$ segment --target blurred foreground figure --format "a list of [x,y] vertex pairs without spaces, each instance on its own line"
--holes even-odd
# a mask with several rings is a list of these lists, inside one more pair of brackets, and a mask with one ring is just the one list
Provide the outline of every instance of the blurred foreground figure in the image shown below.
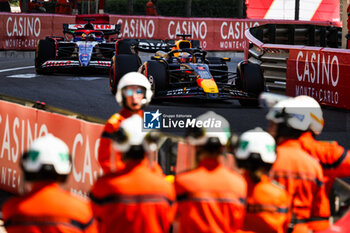
[[[116,97],[116,101],[122,108],[120,112],[114,114],[109,118],[105,124],[101,137],[98,152],[98,161],[105,174],[111,172],[111,163],[110,159],[115,160],[115,165],[114,170],[122,169],[124,166],[119,152],[113,150],[112,145],[112,141],[111,137],[113,133],[117,132],[119,128],[121,123],[126,119],[136,114],[143,118],[143,108],[148,105],[151,100],[153,94],[151,89],[151,85],[148,80],[143,74],[136,72],[129,72],[122,77],[119,81],[117,88]],[[115,157],[111,157],[111,154],[115,154]]]
[[91,191],[91,198],[93,205],[94,214],[99,223],[99,229],[101,233],[114,232],[125,232],[136,233],[140,232],[149,233],[159,232],[164,233],[168,233],[173,216],[172,204],[175,198],[175,193],[172,185],[162,177],[152,171],[152,165],[147,157],[151,153],[157,149],[156,142],[156,137],[153,137],[151,132],[147,134],[142,131],[142,119],[139,115],[135,114],[122,122],[118,131],[111,136],[115,150],[121,153],[121,158],[125,165],[123,169],[106,174],[97,180]]
[[[300,136],[308,129],[311,119],[311,115],[305,112],[304,103],[293,98],[290,98],[280,101],[271,108],[266,117],[269,122],[269,133],[276,139],[277,145],[277,159],[272,168],[271,173],[273,178],[286,187],[286,189],[292,198],[291,209],[292,207],[292,217],[290,227],[295,232],[307,232],[311,230],[325,229],[329,226],[330,206],[325,191],[324,180],[322,168],[316,159],[312,158],[303,148],[299,140]],[[317,225],[312,224],[317,221]]]
[[310,121],[309,125],[299,139],[303,149],[318,160],[322,167],[325,178],[326,191],[328,195],[329,194],[333,184],[335,178],[348,177],[350,176],[350,154],[348,150],[341,146],[336,142],[327,142],[317,141],[315,138],[322,132],[324,124],[323,113],[321,108],[317,101],[311,97],[307,96],[299,96],[294,99],[305,105],[304,110],[310,117]]
[[242,227],[245,210],[245,203],[247,187],[244,178],[239,174],[225,167],[219,163],[218,159],[228,145],[230,140],[230,127],[228,121],[221,116],[213,112],[207,112],[196,119],[197,122],[204,122],[214,118],[220,127],[216,128],[203,127],[201,128],[189,128],[186,138],[188,142],[195,147],[198,166],[193,170],[179,174],[175,176],[175,185],[177,200],[177,208],[176,219],[174,225],[175,232],[187,233],[198,232],[207,232],[226,233],[235,232]]
[[92,213],[89,203],[80,197],[73,196],[68,192],[60,188],[59,183],[64,182],[71,171],[71,160],[67,145],[61,140],[50,134],[34,141],[29,150],[24,153],[20,162],[24,177],[25,184],[29,186],[30,191],[22,196],[10,199],[4,204],[2,211],[6,229],[8,233],[23,232],[67,232],[76,233],[81,232],[92,233],[97,232],[97,226]]
[[[276,103],[281,100],[289,98],[294,100],[299,107],[295,109],[302,114],[299,116],[306,116],[302,127],[299,127],[301,134],[298,140],[303,150],[316,159],[322,167],[326,192],[326,199],[330,196],[334,181],[337,178],[350,177],[350,154],[348,150],[340,145],[335,141],[331,142],[320,141],[316,140],[317,136],[321,134],[325,123],[324,121],[322,108],[314,98],[304,95],[298,96],[293,98],[284,96],[276,95],[268,93],[264,93],[260,98],[263,103],[269,103],[267,104],[263,104],[271,107],[272,103]],[[321,221],[310,221],[309,224],[313,230],[325,229]],[[324,222],[327,226],[327,221],[323,221]],[[342,213],[334,213],[338,215]]]
[[235,152],[235,156],[237,164],[240,168],[244,169],[248,182],[247,212],[244,223],[244,230],[249,231],[265,233],[282,233],[287,232],[289,221],[289,197],[284,187],[269,177],[269,172],[273,164],[276,160],[276,147],[274,138],[269,134],[258,128],[244,132],[239,138],[238,147]]

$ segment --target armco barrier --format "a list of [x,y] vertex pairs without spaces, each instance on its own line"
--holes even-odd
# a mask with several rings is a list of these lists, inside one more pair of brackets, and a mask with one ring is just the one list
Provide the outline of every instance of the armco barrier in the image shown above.
[[22,187],[23,183],[19,166],[19,160],[22,153],[35,139],[48,133],[52,133],[66,142],[69,147],[72,154],[73,162],[72,173],[69,177],[67,187],[70,191],[78,193],[85,196],[95,180],[102,172],[97,161],[97,153],[99,142],[99,138],[102,131],[103,125],[89,122],[82,120],[21,105],[0,100],[0,178],[0,189],[14,193],[18,193]]
[[[193,38],[200,41],[200,45],[203,49],[211,51],[243,51],[245,47],[246,39],[245,41],[244,33],[247,28],[255,27],[262,24],[272,24],[278,22],[275,20],[234,19],[218,18],[190,18],[168,17],[135,16],[117,15],[110,15],[110,24],[122,23],[121,36],[124,38],[165,39],[176,39],[176,35],[181,33],[192,34]],[[63,36],[63,23],[75,23],[75,16],[66,16],[54,14],[26,14],[0,13],[0,24],[6,26],[0,32],[0,50],[34,50],[36,46],[37,41],[50,35]],[[309,24],[312,22],[292,21],[285,20],[278,23],[300,23]],[[334,25],[330,22],[319,22],[319,24],[326,25]]]
[[302,25],[265,25],[250,29],[246,31],[246,35],[248,42],[245,51],[245,58],[251,62],[260,64],[264,71],[265,80],[267,85],[272,92],[282,93],[291,96],[304,95],[308,95],[313,97],[324,105],[340,108],[350,109],[350,80],[347,78],[350,71],[350,51],[345,49],[340,49],[341,38],[340,29],[335,27],[320,25]]

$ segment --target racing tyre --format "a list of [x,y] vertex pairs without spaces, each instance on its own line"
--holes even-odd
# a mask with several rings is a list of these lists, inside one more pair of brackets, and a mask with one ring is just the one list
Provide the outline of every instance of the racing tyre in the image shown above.
[[131,39],[127,38],[129,39],[124,39],[117,42],[117,54],[136,54],[136,52],[134,48],[137,43],[137,41],[133,39]]
[[51,69],[47,68],[45,69],[41,68],[41,65],[45,62],[49,60],[55,60],[55,51],[56,53],[55,43],[53,40],[47,39],[45,40],[39,40],[36,51],[35,56],[35,63],[36,73],[41,74],[50,74],[54,71]]
[[145,74],[149,81],[150,81],[152,90],[153,91],[155,96],[161,91],[165,91],[168,89],[169,83],[169,79],[167,73],[167,69],[166,64],[163,63],[158,61],[148,61],[146,64]]
[[137,55],[127,54],[120,54],[122,55],[117,55],[112,58],[112,62],[110,71],[109,80],[110,89],[113,95],[115,95],[117,90],[117,86],[119,81],[123,75],[129,72],[136,71],[137,71],[140,65],[141,65],[141,61],[139,57]]
[[237,69],[237,76],[238,74],[239,78],[237,81],[237,85],[240,89],[249,94],[249,96],[255,97],[255,99],[243,99],[239,100],[240,104],[243,106],[259,106],[259,103],[258,98],[261,93],[265,89],[263,73],[261,68],[260,65],[243,61],[238,64]]

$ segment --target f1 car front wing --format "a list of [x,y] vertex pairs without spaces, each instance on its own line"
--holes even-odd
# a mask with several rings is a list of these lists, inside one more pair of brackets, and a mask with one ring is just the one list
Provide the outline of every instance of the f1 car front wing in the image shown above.
[[202,88],[198,87],[192,87],[176,88],[165,91],[158,91],[154,97],[156,99],[161,99],[184,98],[194,98],[218,100],[239,99],[255,99],[258,97],[256,96],[252,96],[246,92],[231,87],[231,85],[218,86],[218,93],[205,93]]
[[[68,68],[81,67],[85,67],[80,64],[79,61],[73,60],[49,60],[45,62],[44,62],[41,67],[44,68]],[[100,68],[105,69],[110,67],[111,65],[111,61],[90,61],[87,67],[94,68]]]

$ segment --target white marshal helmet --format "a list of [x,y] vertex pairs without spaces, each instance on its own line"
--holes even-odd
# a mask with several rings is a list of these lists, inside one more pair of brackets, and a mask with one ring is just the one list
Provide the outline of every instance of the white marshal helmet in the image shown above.
[[238,146],[235,152],[235,157],[239,160],[248,160],[252,154],[259,154],[262,161],[267,164],[273,164],[276,159],[276,149],[275,139],[268,133],[264,131],[260,128],[249,130],[243,133],[240,137]]
[[323,113],[322,109],[319,103],[313,98],[309,96],[303,95],[295,97],[295,100],[299,102],[303,106],[305,106],[305,110],[310,114],[310,122],[309,129],[317,135],[319,135],[321,132],[324,126],[324,122]]
[[157,145],[156,141],[148,140],[150,138],[149,135],[153,132],[145,132],[143,128],[143,120],[138,114],[134,114],[122,122],[118,131],[112,135],[112,142],[113,148],[117,151],[124,153],[129,151],[133,146],[142,146],[145,152],[149,152],[157,150]]
[[[266,119],[278,124],[281,123],[285,123],[289,127],[298,130],[302,131],[306,131],[310,129],[316,133],[320,133],[322,129],[323,125],[323,121],[322,112],[317,102],[305,97],[296,97],[280,101],[272,107],[266,116]],[[315,123],[315,120],[320,120],[320,124],[318,127]]]
[[279,101],[279,102],[272,107],[269,111],[266,116],[266,119],[278,124],[284,123],[287,127],[302,131],[306,131],[309,127],[310,123],[310,119],[309,115],[302,106],[300,106],[298,102],[297,100],[296,102],[294,98],[290,98],[288,99]]
[[[68,146],[60,139],[51,134],[48,134],[37,139],[32,143],[30,147],[23,155],[21,161],[21,166],[24,172],[29,174],[33,174],[37,173],[39,176],[41,172],[43,176],[44,176],[43,170],[54,169],[53,171],[50,171],[50,173],[55,173],[58,175],[67,176],[71,171],[71,160]],[[47,177],[42,177],[44,179]]]
[[142,74],[138,72],[129,72],[124,75],[119,81],[117,88],[116,96],[116,100],[119,105],[123,106],[123,96],[122,92],[123,88],[127,87],[128,86],[139,86],[144,87],[146,91],[144,99],[143,104],[146,105],[151,101],[153,93],[151,89],[151,85],[147,78]]
[[228,145],[231,136],[230,127],[229,123],[223,116],[219,115],[212,111],[209,111],[201,115],[196,118],[195,122],[196,128],[191,128],[187,134],[187,140],[191,145],[199,146],[207,144],[210,138],[217,138],[221,145],[224,146]]
[[280,101],[283,100],[290,98],[292,98],[284,95],[267,92],[262,92],[259,96],[259,102],[262,107],[272,108],[270,107],[272,107]]

